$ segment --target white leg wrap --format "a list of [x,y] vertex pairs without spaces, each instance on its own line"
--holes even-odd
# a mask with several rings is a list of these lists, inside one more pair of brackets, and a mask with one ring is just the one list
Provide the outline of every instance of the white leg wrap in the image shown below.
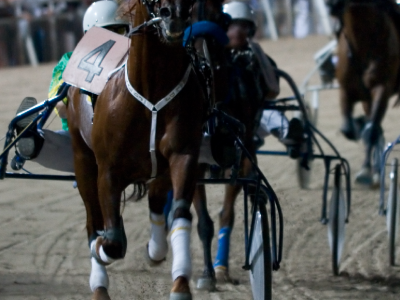
[[182,218],[178,218],[173,221],[171,229],[171,245],[173,253],[172,276],[174,282],[179,276],[183,276],[189,280],[191,276],[192,271],[192,267],[190,251],[190,245],[191,223],[189,220]]
[[90,287],[93,293],[97,288],[102,287],[108,289],[109,285],[109,280],[108,275],[106,269],[106,267],[98,263],[96,259],[93,256],[91,259],[91,263],[92,269],[91,267],[90,282]]
[[152,260],[159,261],[165,258],[168,252],[167,233],[166,231],[165,218],[164,214],[158,215],[159,214],[150,213],[151,229],[151,238],[148,245],[148,254]]

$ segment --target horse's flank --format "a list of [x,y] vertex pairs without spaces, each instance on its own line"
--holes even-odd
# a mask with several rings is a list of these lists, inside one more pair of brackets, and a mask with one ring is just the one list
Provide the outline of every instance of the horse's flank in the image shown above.
[[[343,16],[344,28],[340,37],[339,48],[339,54],[340,60],[345,63],[339,65],[337,72],[337,76],[342,86],[354,91],[358,94],[357,100],[362,100],[371,99],[371,96],[366,89],[370,89],[378,84],[383,84],[387,87],[389,96],[398,92],[400,47],[399,42],[400,36],[391,17],[383,11],[378,9],[374,5],[356,4],[349,4]],[[363,72],[360,83],[357,79],[359,72]]]
[[[383,137],[383,132],[381,124],[387,109],[390,97],[399,92],[400,56],[400,28],[398,20],[400,16],[400,10],[394,2],[387,0],[383,1],[364,1],[350,0],[345,3],[342,19],[344,25],[339,38],[338,59],[336,74],[340,87],[340,101],[343,120],[341,131],[348,139],[356,140],[362,137],[365,144],[365,157],[361,171],[356,175],[356,181],[362,184],[373,186],[377,185],[379,181],[379,167],[377,163],[371,161],[373,151],[377,151]],[[353,119],[354,106],[357,101],[361,101],[365,114],[365,119]]]

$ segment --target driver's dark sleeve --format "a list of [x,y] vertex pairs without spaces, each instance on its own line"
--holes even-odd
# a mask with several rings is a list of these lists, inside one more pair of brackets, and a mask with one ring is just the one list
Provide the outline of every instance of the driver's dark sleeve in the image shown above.
[[[272,100],[276,98],[276,97],[279,93],[279,87],[280,83],[279,80],[279,76],[275,73],[276,82],[272,84],[275,86],[275,88],[270,89],[272,88],[271,87],[268,83],[266,83],[262,75],[262,72],[260,72],[260,83],[264,94],[265,100]],[[271,67],[276,68],[277,68],[277,65],[275,61],[270,57],[266,54],[264,53],[269,62]],[[275,93],[277,92],[273,92],[273,94],[271,94],[271,91],[276,89],[276,85],[277,83],[278,87],[278,94]]]

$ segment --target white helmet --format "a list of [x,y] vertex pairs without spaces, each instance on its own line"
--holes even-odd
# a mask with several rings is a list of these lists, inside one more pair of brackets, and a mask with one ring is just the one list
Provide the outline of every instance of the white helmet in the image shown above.
[[255,16],[254,12],[248,2],[242,1],[235,1],[235,0],[223,5],[223,11],[231,16],[232,20],[243,20],[248,21],[252,23],[256,26]]
[[116,14],[118,9],[118,5],[115,1],[111,0],[105,0],[103,1],[99,1],[92,3],[86,11],[83,20],[83,31],[85,32],[94,26],[99,27],[104,27],[112,25],[130,25],[127,22],[117,18]]

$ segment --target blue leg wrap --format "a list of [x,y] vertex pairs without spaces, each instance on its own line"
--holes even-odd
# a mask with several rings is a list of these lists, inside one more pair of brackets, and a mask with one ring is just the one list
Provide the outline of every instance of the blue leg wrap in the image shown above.
[[228,268],[229,254],[230,237],[231,231],[231,227],[224,227],[220,229],[218,236],[218,246],[216,258],[214,264],[214,268],[221,267],[223,267]]
[[168,216],[172,206],[173,200],[173,190],[170,190],[167,195],[167,201],[164,207],[164,211],[165,221],[167,225],[168,223]]

